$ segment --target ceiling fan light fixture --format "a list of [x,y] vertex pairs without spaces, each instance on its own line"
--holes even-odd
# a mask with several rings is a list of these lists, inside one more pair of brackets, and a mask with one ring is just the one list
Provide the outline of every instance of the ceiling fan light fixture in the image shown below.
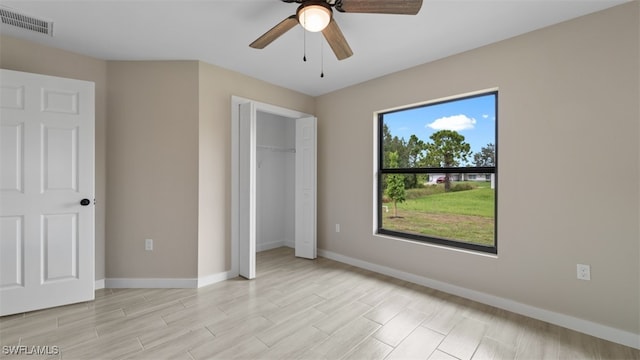
[[325,29],[331,20],[332,13],[330,8],[323,2],[312,2],[314,3],[304,4],[300,6],[297,12],[297,18],[302,27],[308,31],[313,32],[318,32]]

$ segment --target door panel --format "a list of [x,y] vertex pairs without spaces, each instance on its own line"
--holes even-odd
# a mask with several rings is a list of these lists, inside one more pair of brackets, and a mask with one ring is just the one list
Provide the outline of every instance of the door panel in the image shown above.
[[[94,84],[89,82],[4,70],[0,70],[0,148],[1,152],[0,201],[0,315],[4,315],[90,300],[94,297],[94,163]],[[90,199],[90,205],[81,207],[80,202],[83,198]]]
[[6,83],[1,85],[0,92],[0,107],[7,109],[24,109],[24,87],[19,85],[15,85]]
[[316,118],[314,117],[296,119],[296,167],[295,171],[296,175],[295,196],[295,256],[312,259],[317,258],[316,241]]
[[6,125],[4,122],[0,128],[0,141],[2,144],[2,152],[0,155],[0,161],[2,165],[2,171],[0,171],[0,191],[22,193],[23,189],[23,171],[24,167],[23,136],[23,124],[17,123],[9,123],[8,120]]
[[75,91],[67,91],[59,89],[42,88],[42,112],[47,112],[73,114],[78,114],[78,100],[79,94]]
[[77,279],[77,264],[79,263],[78,252],[78,243],[77,234],[79,230],[77,224],[77,213],[65,214],[44,215],[42,218],[43,222],[42,227],[42,242],[44,252],[42,268],[43,270],[42,278],[44,284],[56,281],[69,280]]
[[23,259],[22,253],[24,248],[23,225],[23,220],[22,216],[5,216],[0,219],[0,236],[2,240],[0,244],[0,289],[7,289],[24,286]]
[[42,187],[43,192],[59,190],[65,190],[73,192],[77,192],[78,176],[78,151],[78,127],[60,127],[44,126],[41,147],[43,150],[42,163],[42,178],[43,182]]

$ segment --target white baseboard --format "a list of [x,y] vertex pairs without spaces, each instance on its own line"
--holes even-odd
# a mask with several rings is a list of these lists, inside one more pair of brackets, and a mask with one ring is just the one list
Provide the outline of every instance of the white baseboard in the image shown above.
[[270,242],[271,243],[256,244],[257,252],[260,252],[278,248],[283,247],[295,248],[295,244],[293,240],[282,240],[284,241]]
[[198,278],[197,285],[198,288],[214,284],[220,282],[228,280],[238,276],[239,275],[230,271],[221,273],[213,274],[206,276]]
[[583,333],[634,348],[640,349],[640,335],[582,319],[520,303],[512,300],[461,287],[432,279],[383,266],[324,250],[318,249],[319,255],[333,260],[417,284],[499,308]]
[[258,243],[256,245],[256,252],[260,252],[269,250],[285,246],[285,241],[276,241],[278,242]]
[[[214,274],[198,278],[108,278],[102,281],[102,288],[186,288],[198,288],[213,284],[233,278],[238,275],[230,271]],[[96,289],[98,288],[96,284]]]
[[197,288],[198,283],[198,279],[192,278],[105,278],[105,284],[107,288]]
[[94,290],[98,290],[106,288],[105,287],[105,279],[101,279],[99,280],[95,280]]

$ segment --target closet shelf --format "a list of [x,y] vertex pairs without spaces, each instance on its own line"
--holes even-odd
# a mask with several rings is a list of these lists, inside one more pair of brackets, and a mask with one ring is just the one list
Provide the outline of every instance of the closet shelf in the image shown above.
[[257,145],[257,148],[260,149],[272,151],[277,152],[287,152],[294,153],[296,152],[295,148],[285,148],[274,146],[261,145]]

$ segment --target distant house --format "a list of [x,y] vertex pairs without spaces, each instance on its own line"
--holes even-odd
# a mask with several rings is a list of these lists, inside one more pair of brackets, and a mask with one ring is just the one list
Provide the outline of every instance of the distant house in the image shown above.
[[[495,181],[494,174],[490,173],[454,173],[449,175],[450,181],[492,181],[491,188],[494,188],[494,183]],[[446,174],[442,173],[433,173],[428,175],[428,184],[435,184],[443,182]]]

